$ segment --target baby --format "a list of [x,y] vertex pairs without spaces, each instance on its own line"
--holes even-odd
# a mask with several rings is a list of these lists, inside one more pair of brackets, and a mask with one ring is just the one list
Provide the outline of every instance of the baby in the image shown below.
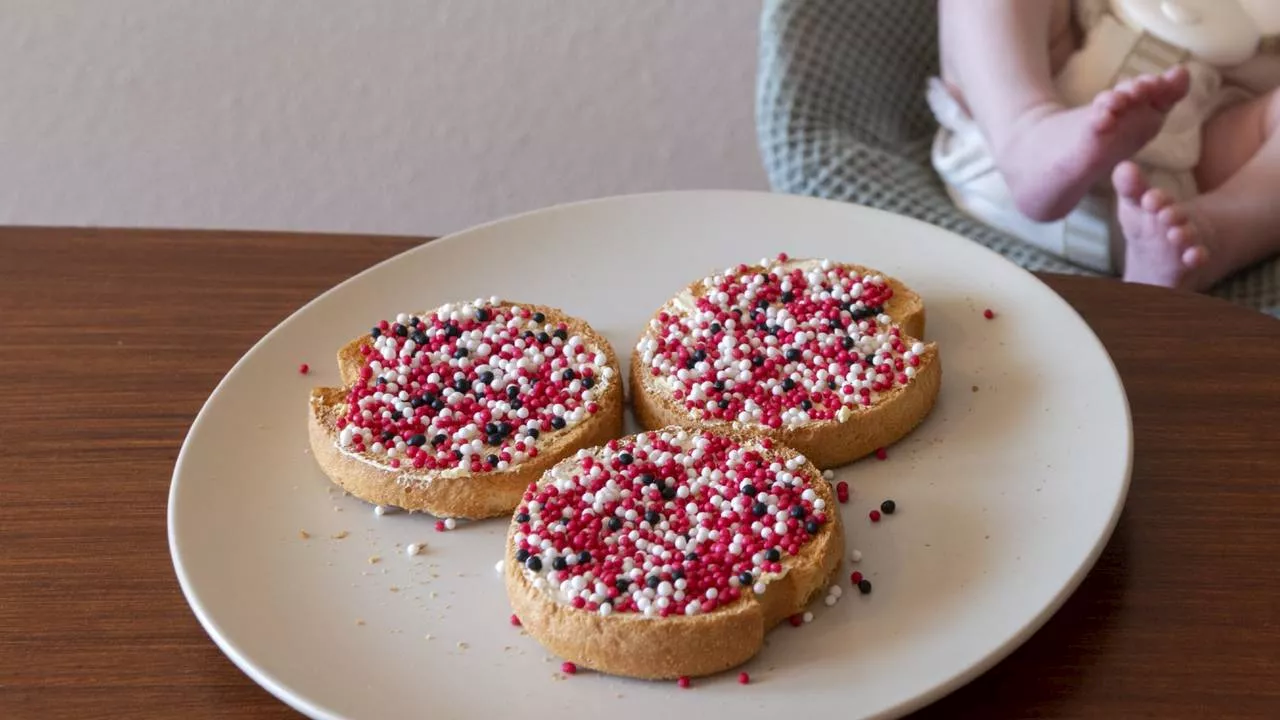
[[942,126],[933,148],[933,162],[958,205],[983,221],[1082,264],[1103,271],[1121,271],[1125,280],[1201,291],[1280,249],[1280,64],[1260,26],[1275,22],[1280,3],[1258,0],[939,0],[942,77],[930,87],[929,100]]

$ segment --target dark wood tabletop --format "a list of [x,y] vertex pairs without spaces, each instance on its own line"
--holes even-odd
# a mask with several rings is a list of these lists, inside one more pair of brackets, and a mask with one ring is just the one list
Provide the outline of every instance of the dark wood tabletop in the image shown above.
[[[0,674],[0,718],[281,718],[297,716],[231,665],[205,634],[183,600],[171,565],[166,536],[166,501],[173,464],[191,421],[219,379],[255,341],[299,306],[347,276],[423,241],[411,238],[206,232],[2,229],[0,233]],[[919,714],[929,718],[1099,717],[1124,718],[1280,717],[1280,321],[1214,299],[1097,279],[1045,277],[1097,331],[1120,369],[1132,406],[1136,446],[1131,496],[1110,545],[1078,591],[1038,634],[986,675]]]

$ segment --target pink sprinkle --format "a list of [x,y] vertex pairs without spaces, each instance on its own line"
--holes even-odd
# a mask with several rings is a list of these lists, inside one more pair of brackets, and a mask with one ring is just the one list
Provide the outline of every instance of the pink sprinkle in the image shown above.
[[750,680],[750,675],[746,672],[741,672],[738,677],[738,682],[743,685],[749,684]]
[[983,315],[985,318],[989,320],[994,318],[994,312],[989,308],[984,310]]
[[872,522],[879,522],[881,518],[881,513],[877,510],[873,510],[869,512],[869,517]]
[[571,675],[575,674],[577,670],[576,665],[572,662],[567,661],[562,664],[561,668],[562,672],[566,674]]
[[881,447],[876,449],[875,454],[878,460],[885,460],[889,457],[885,448]]
[[306,363],[302,363],[299,367],[299,373],[305,375],[309,373],[309,365]]
[[443,520],[438,520],[435,524],[435,530],[438,532],[442,532],[446,531],[446,527]]
[[520,627],[522,624],[520,620],[517,615],[513,614],[510,617],[510,625]]
[[681,688],[686,688],[690,687],[690,678],[687,676],[680,676],[678,679],[678,686]]

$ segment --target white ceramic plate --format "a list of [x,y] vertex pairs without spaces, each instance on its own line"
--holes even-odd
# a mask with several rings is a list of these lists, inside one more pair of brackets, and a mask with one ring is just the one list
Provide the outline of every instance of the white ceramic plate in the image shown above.
[[[1109,536],[1126,496],[1131,460],[1130,420],[1123,387],[1103,346],[1073,310],[1031,275],[977,245],[926,224],[850,205],[756,193],[702,192],[632,196],[558,207],[489,224],[412,250],[351,279],[307,305],[266,336],[233,368],[198,415],[177,462],[170,495],[169,535],[176,572],[194,612],[221,649],[251,677],[288,704],[316,718],[602,717],[651,719],[656,710],[669,717],[885,716],[913,710],[970,680],[1019,645],[1059,607],[1092,565]],[[869,459],[838,472],[854,489],[844,513],[851,549],[860,549],[864,560],[844,571],[861,570],[875,585],[871,595],[848,592],[833,608],[817,603],[812,624],[774,629],[763,652],[745,667],[753,681],[743,688],[732,673],[698,681],[689,689],[583,673],[559,677],[559,662],[507,621],[510,612],[495,562],[501,555],[503,521],[475,522],[441,534],[427,515],[375,515],[370,507],[332,490],[307,451],[306,400],[311,385],[336,383],[334,349],[381,318],[462,298],[494,295],[554,305],[590,320],[626,356],[644,322],[670,294],[709,271],[781,253],[864,263],[904,279],[927,299],[929,337],[939,342],[944,364],[943,394],[930,419],[883,460]],[[900,510],[876,525],[867,512],[888,497]],[[409,558],[402,550],[409,542],[428,542],[426,554]],[[303,361],[315,369],[308,377],[296,371]]]

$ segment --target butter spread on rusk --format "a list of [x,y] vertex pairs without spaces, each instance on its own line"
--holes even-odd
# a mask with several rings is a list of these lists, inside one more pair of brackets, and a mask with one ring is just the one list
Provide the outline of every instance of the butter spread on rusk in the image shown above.
[[549,470],[542,481],[531,487],[516,510],[507,557],[521,565],[524,579],[558,603],[602,616],[627,613],[651,618],[709,613],[738,601],[743,594],[764,595],[774,581],[788,573],[787,563],[831,523],[840,523],[835,510],[814,487],[825,484],[801,454],[779,455],[770,439],[737,439],[717,433],[668,428],[609,442],[603,447],[582,451]]
[[828,260],[793,261],[782,255],[754,267],[741,265],[704,279],[697,294],[686,291],[667,303],[637,343],[637,356],[645,368],[695,420],[794,428],[821,421],[847,421],[862,407],[874,405],[880,396],[912,383],[926,348],[922,343],[904,340],[902,331],[883,310],[895,291],[883,276],[873,273],[860,274]]
[[423,317],[402,314],[371,329],[371,341],[361,346],[360,380],[348,390],[345,413],[337,422],[337,445],[344,454],[383,469],[420,470],[401,474],[402,482],[503,470],[537,455],[539,435],[569,430],[598,411],[596,400],[613,383],[619,382],[603,350],[570,333],[564,323],[550,323],[542,312],[492,299],[445,305]]

